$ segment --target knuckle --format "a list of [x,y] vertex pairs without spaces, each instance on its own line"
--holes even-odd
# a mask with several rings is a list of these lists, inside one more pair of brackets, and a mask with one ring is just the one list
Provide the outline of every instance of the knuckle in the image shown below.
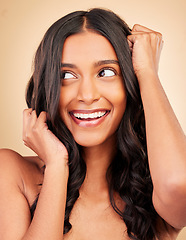
[[153,38],[156,38],[157,37],[157,33],[155,32],[150,32],[149,35],[150,36]]
[[149,33],[144,33],[143,36],[144,40],[149,41],[151,37]]
[[138,25],[139,24],[134,24],[133,29],[136,29]]
[[159,32],[157,32],[158,37],[161,38],[162,38],[162,34]]
[[33,110],[31,113],[32,118],[33,117],[36,117],[36,110]]
[[33,138],[37,135],[38,131],[37,127],[34,126],[26,132],[25,136],[26,140],[31,141],[29,140],[35,139]]
[[24,109],[23,111],[23,115],[27,115],[31,113],[32,109],[30,108],[28,109]]
[[158,32],[153,32],[151,33],[150,33],[152,38],[155,39],[160,39],[161,41],[162,37],[162,34]]
[[26,142],[27,142],[31,140],[32,138],[30,131],[29,133],[28,131],[25,135],[25,139],[24,137],[25,141]]
[[23,112],[24,115],[27,111],[27,109],[24,109]]
[[25,118],[27,114],[27,109],[24,109],[23,112],[23,117]]
[[46,117],[47,113],[44,111],[43,111],[39,114],[43,117]]
[[32,131],[33,134],[35,135],[39,133],[39,129],[38,126],[33,126]]
[[134,30],[138,29],[139,26],[140,28],[140,24],[134,24],[133,28]]
[[156,35],[157,39],[160,41],[162,41],[163,37],[161,33],[157,32]]
[[29,145],[30,139],[30,135],[29,134],[25,134],[22,139],[25,145],[27,145],[25,144]]

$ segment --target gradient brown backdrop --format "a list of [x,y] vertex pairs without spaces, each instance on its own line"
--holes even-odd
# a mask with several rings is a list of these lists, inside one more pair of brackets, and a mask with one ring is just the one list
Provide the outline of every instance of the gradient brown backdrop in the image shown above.
[[[24,98],[26,84],[31,74],[32,69],[31,67],[34,54],[37,47],[43,35],[50,25],[59,18],[72,11],[79,10],[86,10],[93,7],[101,7],[108,8],[114,11],[118,14],[132,27],[135,23],[139,23],[162,33],[164,40],[164,46],[161,58],[159,72],[160,79],[175,112],[185,132],[186,132],[186,109],[185,105],[186,101],[186,39],[186,0],[128,0],[115,0],[111,1],[105,0],[70,0],[66,1],[60,0],[0,0],[0,122],[0,148],[10,148],[15,150],[24,155],[33,155],[33,152],[25,147],[22,142],[22,111],[26,106]],[[179,235],[178,240],[186,240],[186,228]]]

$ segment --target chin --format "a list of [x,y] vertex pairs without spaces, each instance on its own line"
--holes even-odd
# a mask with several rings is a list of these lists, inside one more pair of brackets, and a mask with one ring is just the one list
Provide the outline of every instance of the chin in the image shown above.
[[77,137],[79,138],[74,138],[77,144],[78,144],[83,147],[92,147],[97,146],[103,144],[104,140],[93,139],[89,137],[90,138],[83,138]]
[[99,134],[95,132],[96,133],[88,134],[78,134],[78,136],[74,136],[74,138],[77,144],[78,144],[83,147],[95,147],[100,146],[102,147],[112,139],[113,135],[109,136],[104,136],[103,134]]

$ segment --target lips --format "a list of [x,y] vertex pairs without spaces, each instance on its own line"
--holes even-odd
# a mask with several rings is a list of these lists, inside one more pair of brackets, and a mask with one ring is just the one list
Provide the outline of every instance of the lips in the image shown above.
[[106,117],[110,112],[110,110],[103,109],[100,109],[96,110],[76,110],[69,112],[69,113],[71,117],[74,121],[77,124],[82,127],[91,127],[99,125]]
[[94,119],[96,119],[102,117],[106,114],[107,111],[97,111],[99,112],[89,113],[71,113],[78,119],[83,120],[87,121],[85,120],[90,120],[90,121]]

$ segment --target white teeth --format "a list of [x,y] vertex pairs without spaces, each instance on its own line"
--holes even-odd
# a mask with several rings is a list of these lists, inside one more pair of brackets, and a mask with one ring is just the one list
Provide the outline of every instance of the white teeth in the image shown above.
[[73,115],[77,118],[83,119],[87,119],[91,118],[92,119],[96,118],[101,117],[104,115],[105,115],[106,111],[101,111],[92,113],[88,114],[78,113],[73,113]]

